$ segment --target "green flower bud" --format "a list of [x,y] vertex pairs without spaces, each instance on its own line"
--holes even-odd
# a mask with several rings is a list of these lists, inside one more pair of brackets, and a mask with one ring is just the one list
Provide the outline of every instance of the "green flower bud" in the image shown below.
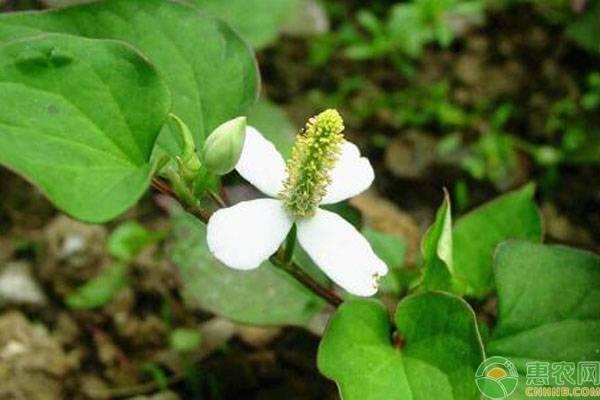
[[222,175],[226,174],[232,171],[240,158],[245,139],[246,125],[247,127],[246,117],[237,117],[222,124],[215,129],[209,136],[204,144],[203,153],[204,164],[208,169],[217,174]]

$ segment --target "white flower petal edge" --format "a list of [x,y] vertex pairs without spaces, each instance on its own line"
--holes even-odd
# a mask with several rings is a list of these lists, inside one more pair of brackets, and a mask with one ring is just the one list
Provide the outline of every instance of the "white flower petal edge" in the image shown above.
[[246,270],[257,268],[275,252],[283,241],[292,227],[293,221],[286,212],[281,201],[272,199],[260,199],[249,201],[241,202],[231,207],[219,210],[212,215],[207,226],[207,241],[209,249],[215,257],[225,265],[235,269]]
[[351,294],[367,297],[373,295],[377,292],[378,278],[386,274],[388,269],[384,262],[376,256],[367,240],[349,223],[335,213],[318,209],[314,217],[303,220],[297,221],[298,235],[298,241],[315,263],[336,283]]
[[276,197],[283,188],[283,181],[287,178],[286,165],[284,159],[271,142],[264,138],[262,134],[253,127],[247,126],[246,135],[244,144],[240,158],[235,168],[240,174],[243,177],[262,192],[272,197]]
[[368,159],[360,156],[360,152],[357,146],[347,141],[342,145],[341,154],[335,166],[330,173],[331,183],[326,190],[327,192],[320,204],[333,204],[350,198],[366,190],[372,183],[374,179],[374,171]]

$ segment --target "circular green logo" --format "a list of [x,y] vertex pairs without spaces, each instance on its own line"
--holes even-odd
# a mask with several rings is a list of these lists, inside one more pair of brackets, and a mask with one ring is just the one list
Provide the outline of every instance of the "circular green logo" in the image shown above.
[[515,366],[511,361],[503,357],[495,356],[487,359],[480,364],[475,374],[476,385],[482,394],[489,399],[496,400],[500,400],[505,399],[515,391],[518,381],[519,376]]

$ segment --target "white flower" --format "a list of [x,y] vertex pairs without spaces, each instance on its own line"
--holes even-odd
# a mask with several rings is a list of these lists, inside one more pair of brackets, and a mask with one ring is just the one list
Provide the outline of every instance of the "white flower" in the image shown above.
[[[371,296],[376,293],[379,278],[387,273],[387,265],[376,256],[368,242],[352,225],[336,214],[319,208],[313,216],[296,219],[288,213],[282,201],[276,198],[282,190],[287,176],[285,161],[272,143],[267,140],[253,127],[248,127],[241,157],[235,168],[243,177],[265,194],[274,198],[245,201],[215,212],[209,220],[207,231],[207,241],[210,250],[216,258],[229,267],[241,270],[250,270],[258,267],[274,253],[285,239],[295,222],[298,241],[314,262],[331,279],[345,290],[357,296]],[[339,202],[361,193],[370,186],[374,178],[374,173],[369,161],[360,155],[358,148],[347,140],[343,142],[338,160],[330,172],[331,182],[320,204],[331,204]]]

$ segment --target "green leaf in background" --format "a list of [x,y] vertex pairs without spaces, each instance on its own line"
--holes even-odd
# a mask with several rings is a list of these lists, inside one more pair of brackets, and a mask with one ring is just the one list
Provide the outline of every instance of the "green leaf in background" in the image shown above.
[[94,0],[44,0],[44,2],[48,7],[49,8],[59,8],[77,5],[79,4],[90,3],[96,1]]
[[542,237],[542,223],[540,215],[533,200],[535,185],[529,184],[518,190],[504,195],[478,208],[458,219],[453,230],[453,248],[454,270],[458,280],[467,284],[466,293],[482,299],[494,289],[494,281],[492,271],[492,261],[495,248],[501,241],[509,239],[521,239],[539,242]]
[[596,1],[590,1],[589,6],[580,17],[576,19],[568,25],[565,31],[566,36],[575,42],[580,46],[588,50],[596,53],[600,53],[600,40],[597,39],[600,37],[600,2]]
[[116,263],[104,271],[98,276],[76,289],[76,291],[68,296],[65,300],[66,305],[71,309],[82,310],[87,310],[99,308],[106,304],[122,289],[128,285],[128,268],[126,264]]
[[45,35],[39,37],[13,42],[0,47],[0,163],[23,175],[40,186],[54,204],[72,216],[90,222],[102,222],[113,218],[133,205],[148,188],[153,169],[150,158],[157,137],[169,111],[170,103],[168,89],[155,69],[142,55],[126,44],[113,41],[93,40],[64,35]]
[[357,300],[344,303],[332,318],[320,346],[318,357],[318,366],[322,373],[337,383],[344,400],[418,399],[425,400],[459,400],[480,399],[474,380],[474,373],[483,358],[483,351],[477,328],[474,314],[466,302],[455,296],[439,292],[428,292],[407,297],[399,304],[395,317],[398,332],[404,345],[401,349],[394,345],[392,338],[392,329],[386,309],[381,303],[370,300]]
[[[495,258],[495,274],[498,296],[498,321],[487,348],[488,354],[503,356],[514,362],[523,377],[526,373],[526,362],[568,362],[600,360],[600,257],[592,253],[562,246],[550,246],[521,241],[507,241],[498,246]],[[515,394],[516,398],[526,398],[522,381]]]
[[151,244],[162,239],[166,236],[164,232],[153,232],[147,229],[139,223],[133,221],[129,221],[120,225],[113,231],[108,239],[107,245],[109,254],[123,262],[128,262],[139,253],[142,249]]
[[284,110],[263,97],[251,108],[248,114],[248,124],[258,129],[268,140],[272,142],[284,157],[284,159],[288,159],[291,154],[291,150],[295,142],[297,130],[289,119]]
[[169,340],[170,347],[177,352],[182,353],[189,353],[194,351],[198,349],[202,343],[202,336],[199,330],[195,329],[183,328],[176,328],[171,334]]
[[182,276],[184,298],[189,305],[198,306],[232,320],[244,323],[258,325],[305,325],[324,305],[322,300],[284,272],[266,262],[260,267],[251,271],[239,271],[228,268],[216,260],[209,251],[205,240],[206,234],[206,227],[201,221],[187,213],[178,210],[173,212],[174,239],[171,258]]
[[203,10],[226,21],[239,31],[243,38],[249,42],[253,47],[258,48],[264,47],[275,40],[288,16],[298,8],[300,4],[300,0],[188,0]]
[[365,237],[371,245],[375,253],[385,262],[388,267],[389,271],[380,282],[380,290],[387,293],[392,293],[399,294],[407,287],[404,287],[403,272],[402,268],[406,252],[406,242],[397,236],[383,233],[366,227],[362,232]]
[[[190,6],[175,1],[155,0],[108,0],[100,2],[50,11],[2,14],[0,18],[0,43],[45,32],[61,32],[93,38],[106,38],[122,40],[131,44],[147,56],[167,82],[172,94],[172,112],[182,119],[193,132],[198,148],[202,146],[205,136],[223,122],[244,114],[255,101],[258,90],[258,70],[252,52],[233,30],[223,23]],[[179,134],[165,127],[159,141],[162,148],[173,154],[179,151]],[[139,117],[154,117],[149,108]],[[111,73],[112,69],[107,67],[105,74]],[[115,119],[107,116],[109,122]]]
[[386,263],[389,268],[397,268],[403,265],[406,252],[406,245],[405,241],[395,235],[386,234],[366,227],[362,232],[366,239],[368,240],[376,254]]
[[444,200],[437,212],[435,220],[433,224],[424,235],[421,247],[424,261],[424,267],[422,285],[424,288],[448,291],[452,291],[455,284],[453,280],[453,247],[451,209],[449,194],[444,190]]

